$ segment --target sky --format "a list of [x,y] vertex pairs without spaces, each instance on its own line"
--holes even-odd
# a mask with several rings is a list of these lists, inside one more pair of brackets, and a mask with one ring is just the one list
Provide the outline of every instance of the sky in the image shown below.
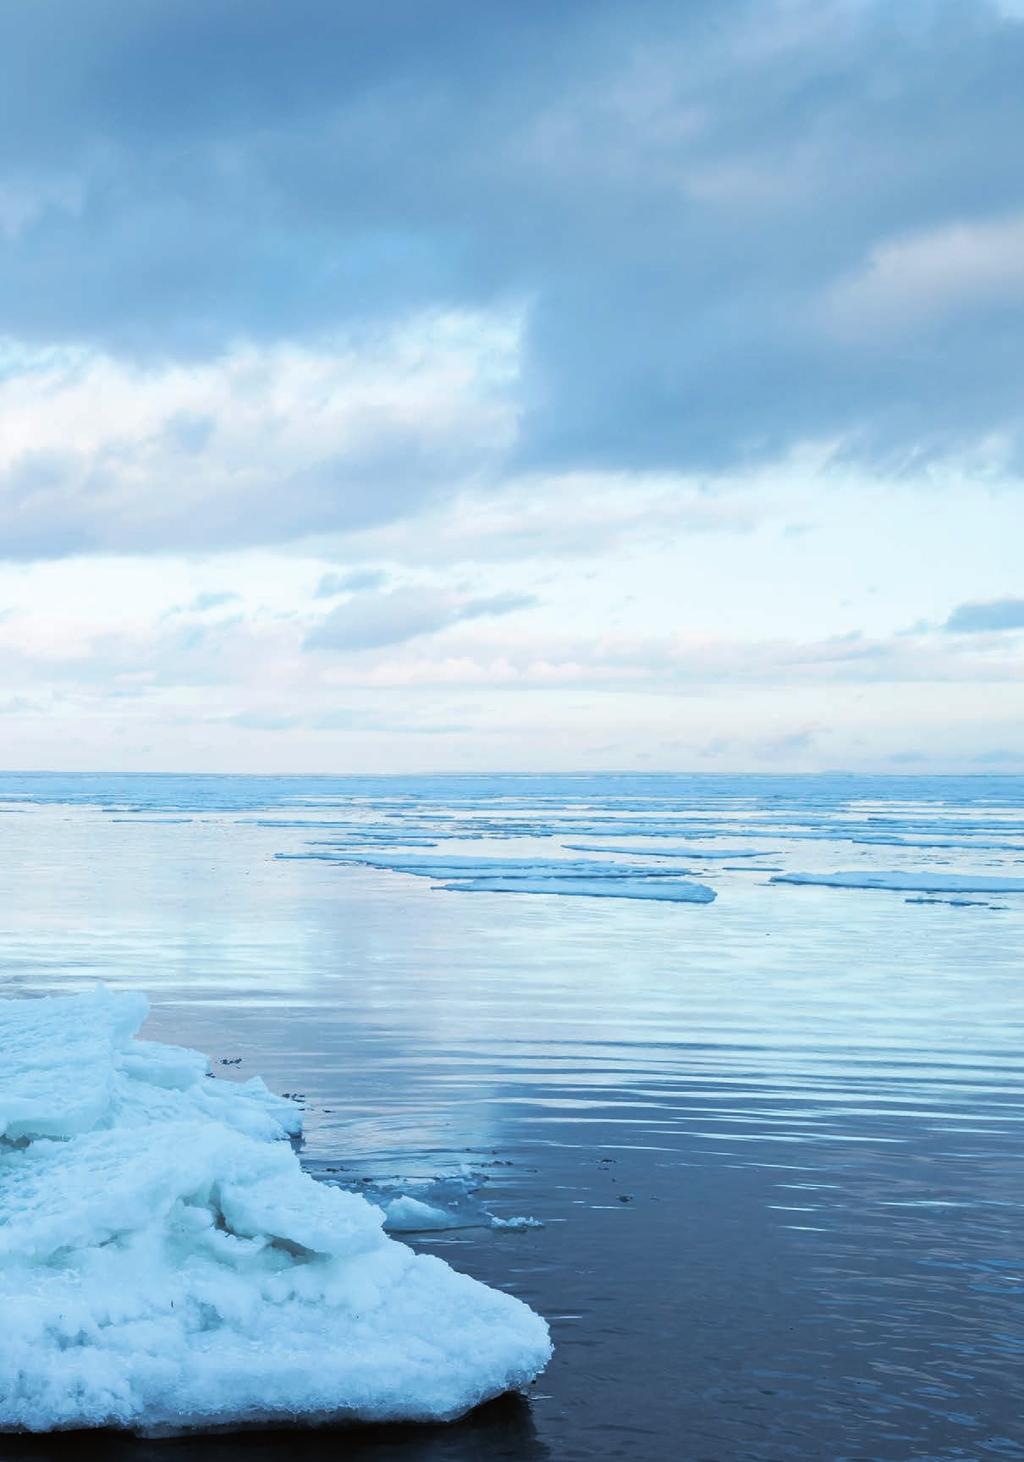
[[0,17],[0,765],[8,768],[303,772],[542,770],[1024,772],[1024,0],[317,0],[6,0]]

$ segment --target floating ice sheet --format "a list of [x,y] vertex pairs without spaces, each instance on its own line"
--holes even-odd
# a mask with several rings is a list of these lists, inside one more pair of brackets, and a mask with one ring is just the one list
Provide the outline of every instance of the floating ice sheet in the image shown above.
[[111,1426],[153,1430],[312,1420],[445,1420],[536,1376],[551,1354],[546,1324],[523,1303],[457,1273],[436,1257],[416,1254],[382,1232],[383,1212],[360,1196],[318,1182],[303,1172],[285,1136],[298,1130],[299,1109],[255,1080],[243,1085],[208,1078],[205,1059],[192,1051],[131,1039],[146,1011],[142,997],[99,991],[78,997],[0,1002],[0,1037],[4,1073],[0,1142],[0,1430]]
[[352,853],[344,862],[439,880],[439,886],[446,891],[508,893],[623,898],[668,902],[711,903],[716,893],[707,886],[680,878],[675,870],[591,859],[508,858],[465,855],[435,856],[427,855],[371,856]]
[[694,861],[755,858],[770,855],[778,850],[724,848],[708,848],[697,844],[685,847],[640,845],[627,845],[603,846],[586,843],[565,843],[566,850],[591,853],[599,852],[634,856],[689,859]]
[[875,872],[864,870],[856,872],[810,873],[795,872],[775,875],[770,882],[779,883],[847,888],[880,889],[929,893],[991,893],[1024,892],[1024,878],[990,874],[916,871],[895,871]]
[[[539,857],[513,858],[467,855],[370,855],[356,853],[349,856],[348,861],[376,868],[434,878],[478,877],[493,874],[509,879],[523,878],[529,880],[578,876],[608,878],[636,878],[640,872],[636,864],[588,859],[547,859]],[[676,876],[671,870],[653,868],[643,871],[645,877],[660,878]]]
[[508,878],[497,875],[489,875],[439,885],[447,891],[556,895],[566,897],[582,897],[632,899],[645,901],[706,904],[715,901],[715,891],[706,885],[671,877],[657,879],[642,877],[606,879],[577,876],[563,879],[550,876],[539,878],[526,877]]

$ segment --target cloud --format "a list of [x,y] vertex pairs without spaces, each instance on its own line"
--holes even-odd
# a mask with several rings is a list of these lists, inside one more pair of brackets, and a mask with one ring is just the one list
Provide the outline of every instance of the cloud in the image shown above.
[[190,612],[202,613],[214,608],[240,601],[241,597],[236,591],[204,591],[195,596],[186,608]]
[[448,591],[426,587],[408,587],[375,594],[369,593],[339,605],[307,635],[304,645],[307,650],[356,651],[400,644],[466,621],[508,614],[537,603],[532,595],[502,593],[486,597],[462,598]]
[[[662,473],[601,473],[533,474],[503,482],[499,492],[490,484],[476,485],[412,518],[358,529],[352,543],[359,553],[414,563],[490,562],[597,557],[664,545],[697,534],[749,534],[770,510],[771,497],[778,475],[774,468],[771,476],[752,473],[719,482],[713,491],[698,477],[685,478]],[[806,475],[807,468],[795,460],[783,468],[792,478]]]
[[836,328],[857,338],[897,333],[936,324],[952,313],[994,304],[1019,305],[1024,301],[1024,213],[966,223],[957,221],[920,233],[888,240],[873,249],[865,267],[832,289],[828,308]]
[[326,598],[348,593],[359,593],[374,590],[383,586],[387,579],[387,575],[383,570],[361,569],[342,572],[328,572],[321,577],[314,594],[314,598]]
[[[875,761],[924,745],[939,767],[961,712],[981,727],[961,755],[1014,743],[1023,649],[1012,601],[986,602],[1013,582],[1013,506],[1024,462],[1024,185],[1017,141],[1024,131],[1024,0],[570,0],[484,7],[458,0],[273,4],[232,0],[34,0],[0,8],[0,601],[16,610],[0,627],[4,693],[67,706],[66,731],[95,716],[150,717],[159,745],[175,747],[168,725],[202,725],[175,743],[199,762],[213,725],[231,766],[237,742],[272,743],[302,766],[317,722],[344,713],[375,756],[378,726],[458,727],[473,689],[519,758],[518,723],[541,726],[531,757],[578,754],[580,726],[630,759],[665,745],[682,706],[679,755],[845,764],[850,726],[865,726]],[[642,747],[629,719],[646,707],[662,738]],[[785,740],[827,725],[810,744]]]
[[[39,0],[0,12],[0,75],[7,124],[0,145],[0,335],[148,364],[172,361],[200,367],[245,343],[258,352],[288,342],[315,353],[337,332],[380,331],[428,313],[523,314],[521,376],[513,384],[520,431],[500,444],[519,470],[710,470],[783,456],[801,440],[839,442],[865,461],[921,461],[969,451],[996,432],[1020,442],[1017,383],[1024,368],[1024,290],[1019,262],[1024,200],[1017,141],[1024,128],[1024,25],[991,0],[739,0],[724,11],[719,0],[587,0],[481,8],[458,1],[237,6],[232,0],[148,0],[143,20],[117,0]],[[332,519],[328,503],[357,489],[351,475],[308,464],[320,488],[300,476],[254,515],[263,532],[293,532],[296,495],[312,520]],[[391,511],[422,501],[422,465],[400,432],[397,457],[356,461],[355,481],[374,477],[353,517],[373,518],[386,475],[405,484],[385,492]],[[220,542],[252,540],[245,510],[214,512]],[[891,326],[929,329],[929,349],[892,349]],[[78,550],[94,542],[93,524],[71,522],[66,539]],[[72,460],[63,466],[87,497],[91,465]],[[260,471],[263,431],[244,470]],[[22,542],[57,539],[25,525]],[[174,497],[173,470],[159,490]],[[202,398],[183,409],[204,416]]]
[[1024,629],[1024,599],[1005,598],[992,601],[964,603],[954,609],[942,628],[949,633],[971,633],[994,632]]
[[481,471],[513,430],[511,408],[488,380],[495,355],[515,350],[515,337],[492,319],[439,316],[407,323],[388,334],[341,338],[315,348],[242,346],[190,368],[169,363],[143,368],[106,356],[13,352],[6,371],[0,369],[0,558],[47,558],[87,552],[148,553],[271,544],[385,523],[453,495],[464,481]]
[[1024,748],[994,748],[972,756],[972,760],[975,765],[982,766],[998,766],[1006,764],[1017,766],[1024,764]]
[[760,758],[768,761],[789,760],[799,757],[813,746],[820,733],[820,728],[806,728],[761,739],[755,746]]
[[244,730],[281,732],[290,730],[301,724],[301,718],[293,715],[270,713],[253,710],[237,713],[229,717],[230,724]]
[[[1011,746],[1019,728],[1022,661],[1017,638],[946,635],[837,636],[815,639],[678,632],[663,616],[653,634],[610,631],[603,600],[588,625],[563,598],[516,617],[511,594],[482,593],[474,586],[404,586],[414,597],[396,605],[397,588],[321,604],[322,611],[370,606],[369,624],[333,622],[338,647],[302,653],[310,625],[311,560],[260,553],[248,564],[243,612],[166,616],[159,597],[147,598],[154,565],[136,560],[52,564],[7,571],[12,582],[32,577],[74,599],[62,605],[49,592],[0,627],[0,677],[12,702],[0,728],[9,761],[42,754],[64,765],[103,764],[112,741],[137,748],[141,766],[180,765],[286,769],[299,763],[341,769],[351,757],[364,769],[519,766],[623,765],[645,754],[653,767],[707,765],[731,769],[857,765],[896,770],[888,758],[906,747],[929,747],[929,768],[968,767],[979,749]],[[226,556],[208,568],[211,584],[243,583],[222,577],[237,561]],[[192,568],[180,563],[172,593],[183,603]],[[303,611],[285,617],[278,608],[292,592]],[[360,652],[353,643],[389,639]]]

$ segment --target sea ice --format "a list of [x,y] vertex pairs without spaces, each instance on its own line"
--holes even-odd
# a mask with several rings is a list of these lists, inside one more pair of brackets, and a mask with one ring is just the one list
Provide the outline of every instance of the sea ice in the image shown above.
[[590,853],[602,853],[649,857],[689,859],[693,861],[753,858],[770,855],[778,850],[723,848],[709,848],[701,846],[675,847],[636,845],[601,846],[588,843],[564,843],[566,850]]
[[618,877],[613,879],[589,878],[578,876],[562,879],[549,876],[533,879],[526,877],[505,878],[495,875],[468,879],[439,885],[444,891],[452,891],[557,895],[565,897],[585,897],[630,899],[648,901],[707,904],[715,901],[716,891],[705,885],[676,878]]
[[487,892],[618,898],[708,904],[717,897],[710,887],[680,878],[674,869],[589,859],[507,858],[465,855],[433,856],[419,854],[381,857],[353,854],[344,861],[368,867],[446,881],[437,884],[445,891]]
[[1024,892],[1024,878],[1003,876],[999,874],[971,874],[936,872],[893,871],[875,872],[864,870],[855,872],[819,873],[785,873],[774,876],[770,882],[848,888],[881,889],[930,893],[991,893]]
[[144,997],[100,990],[75,997],[0,1001],[0,1317],[0,1431],[112,1426],[150,1431],[306,1420],[447,1420],[506,1390],[526,1385],[545,1365],[551,1350],[546,1323],[522,1302],[454,1271],[436,1257],[416,1254],[383,1232],[384,1213],[359,1195],[318,1182],[304,1173],[286,1137],[299,1131],[299,1109],[255,1080],[243,1085],[209,1078],[205,1058],[189,1050],[132,1039],[147,1012]]
[[400,1195],[387,1203],[384,1209],[385,1217],[385,1228],[392,1233],[413,1233],[464,1227],[465,1223],[455,1216],[439,1208],[408,1195]]

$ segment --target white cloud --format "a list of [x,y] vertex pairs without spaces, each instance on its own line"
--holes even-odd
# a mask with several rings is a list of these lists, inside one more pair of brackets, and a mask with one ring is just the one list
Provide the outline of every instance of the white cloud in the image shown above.
[[381,588],[388,578],[384,570],[365,568],[355,568],[345,571],[331,571],[321,576],[315,591],[315,598],[328,598],[343,594],[367,592]]
[[347,652],[368,650],[407,642],[469,620],[505,615],[535,604],[533,596],[509,593],[472,597],[433,587],[408,586],[386,592],[362,594],[339,605],[309,632],[304,643],[306,649]]
[[1024,303],[1024,214],[970,222],[954,222],[935,229],[899,236],[876,245],[862,268],[836,284],[826,298],[825,311],[830,328],[844,337],[870,337],[916,329],[963,310],[1003,302]]
[[516,322],[497,317],[435,314],[413,320],[387,334],[354,335],[314,347],[241,345],[216,359],[198,364],[134,367],[105,356],[77,352],[24,355],[8,345],[0,388],[0,556],[25,559],[81,552],[163,552],[274,543],[389,521],[454,492],[463,481],[503,456],[516,426],[506,390],[516,365]]

